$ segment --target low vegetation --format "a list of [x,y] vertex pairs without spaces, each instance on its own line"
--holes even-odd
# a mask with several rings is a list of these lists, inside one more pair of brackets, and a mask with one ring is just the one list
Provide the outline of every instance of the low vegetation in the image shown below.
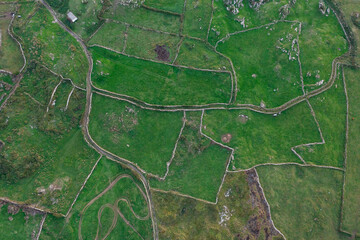
[[211,5],[211,1],[207,0],[187,0],[185,9],[184,22],[183,30],[183,34],[199,38],[206,39],[209,26],[209,21],[210,23],[212,9]]

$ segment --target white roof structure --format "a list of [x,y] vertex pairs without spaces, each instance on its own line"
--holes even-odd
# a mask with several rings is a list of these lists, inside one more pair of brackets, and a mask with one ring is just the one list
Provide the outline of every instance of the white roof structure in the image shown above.
[[77,21],[78,18],[71,12],[68,12],[67,15],[67,19],[73,23],[76,21]]

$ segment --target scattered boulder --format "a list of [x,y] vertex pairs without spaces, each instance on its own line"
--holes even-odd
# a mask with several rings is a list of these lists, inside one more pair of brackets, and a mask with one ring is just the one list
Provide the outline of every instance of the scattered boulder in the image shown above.
[[359,28],[360,28],[360,14],[359,12],[356,12],[352,13],[351,17],[353,24]]
[[232,137],[233,136],[229,133],[222,135],[221,140],[223,143],[229,143],[231,141]]
[[20,207],[16,205],[10,204],[8,206],[8,214],[10,214],[14,215],[18,213],[20,209]]
[[243,1],[244,0],[223,0],[224,2],[224,4],[227,10],[228,11],[235,15],[239,13],[239,9],[240,9],[244,6]]

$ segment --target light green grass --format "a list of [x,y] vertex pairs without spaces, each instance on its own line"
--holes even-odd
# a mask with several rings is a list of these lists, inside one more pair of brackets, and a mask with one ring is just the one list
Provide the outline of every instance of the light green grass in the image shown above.
[[[44,240],[51,239],[78,239],[80,215],[86,204],[99,194],[113,181],[119,176],[123,174],[132,174],[129,170],[122,167],[117,163],[111,161],[103,157],[99,162],[96,168],[86,184],[83,190],[80,194],[67,219],[63,218],[56,218],[49,215],[44,224],[42,233],[40,239]],[[98,225],[97,216],[99,208],[106,203],[113,204],[119,198],[124,197],[128,199],[135,212],[140,216],[146,216],[147,212],[147,204],[134,183],[129,179],[125,178],[118,181],[113,188],[100,198],[93,203],[84,213],[81,232],[83,239],[91,239],[95,238],[96,232]],[[119,203],[119,210],[123,213],[125,217],[140,233],[144,239],[152,239],[152,224],[150,218],[143,221],[136,219],[127,205],[123,203]],[[139,239],[139,237],[119,216],[115,227],[107,239]],[[113,217],[113,213],[107,209],[107,212],[104,211],[102,218],[103,229],[108,229],[110,219],[105,216]],[[142,183],[135,178],[134,181],[142,187]],[[104,237],[104,231],[99,235]]]
[[168,32],[174,33],[178,33],[180,28],[180,16],[173,15],[165,13],[149,10],[141,7],[137,8],[134,8],[113,3],[113,6],[105,13],[104,17],[107,18],[124,22],[137,25],[148,28]]
[[216,145],[200,134],[200,118],[201,112],[188,112],[186,118],[187,122],[178,143],[174,158],[165,181],[159,181],[155,179],[150,179],[151,187],[158,188],[165,190],[172,190],[198,198],[214,202],[224,174],[230,154],[229,150]]
[[94,67],[92,77],[93,84],[97,87],[110,91],[127,95],[152,104],[179,105],[194,105],[214,103],[226,103],[230,100],[231,82],[230,74],[226,73],[207,72],[175,67],[129,57],[114,53],[110,51],[94,46],[91,50],[94,61]]
[[260,180],[264,190],[265,195],[271,207],[271,213],[274,224],[285,236],[288,240],[295,239],[299,240],[316,239],[349,239],[344,235],[338,232],[340,216],[341,192],[343,173],[335,170],[316,168],[292,166],[265,166],[257,168]]
[[286,43],[288,36],[293,35],[292,40],[296,38],[296,30],[297,24],[285,23],[279,23],[266,28],[264,28],[234,35],[224,42],[219,44],[217,50],[230,58],[234,65],[238,80],[238,88],[237,103],[246,103],[259,105],[263,100],[267,107],[276,107],[302,94],[300,77],[299,66],[296,56],[296,52],[292,51],[292,58],[290,61],[288,54],[281,51],[278,47],[286,48],[291,52],[291,43],[289,49],[280,42],[281,38]]
[[359,235],[360,231],[360,188],[359,184],[360,168],[360,161],[359,163],[360,155],[359,141],[360,123],[360,115],[359,96],[360,82],[359,84],[360,71],[348,68],[345,69],[346,82],[348,91],[349,101],[349,134],[347,156],[347,160],[345,182],[344,204],[343,211],[342,228],[347,231]]
[[113,153],[137,164],[141,168],[148,172],[161,175],[165,174],[166,168],[166,162],[170,160],[174,146],[182,125],[182,119],[183,113],[179,112],[175,113],[157,112],[147,110],[143,110],[127,103],[108,98],[98,95],[93,95],[91,116],[90,117],[89,130],[92,137],[99,145]]
[[108,47],[115,50],[120,52],[123,50],[125,37],[126,26],[123,24],[111,22],[106,22],[101,28],[93,37],[89,42],[88,44],[91,45],[96,44]]
[[206,39],[211,16],[212,9],[211,5],[211,1],[207,0],[187,0],[186,4],[185,13],[184,19],[183,34],[199,38]]
[[213,48],[207,44],[201,41],[186,38],[182,43],[178,56],[175,63],[181,65],[196,67],[197,68],[222,70],[226,69],[231,71],[231,66],[228,60],[224,57],[219,54],[217,54]]
[[146,0],[144,4],[147,6],[161,10],[169,11],[174,12],[180,14],[183,12],[184,2],[184,0]]
[[[65,213],[97,157],[95,151],[88,147],[82,135],[80,123],[85,103],[85,94],[76,89],[71,98],[68,109],[64,111],[67,97],[71,89],[68,82],[60,85],[54,97],[55,106],[50,107],[48,114],[46,110],[53,89],[60,79],[56,78],[44,69],[36,68],[26,74],[20,86],[2,111],[0,118],[0,138],[5,144],[1,151],[1,179],[0,184],[1,188],[0,195],[14,200],[37,204],[57,212]],[[62,189],[53,191],[49,189],[50,184],[58,185]],[[47,191],[43,194],[37,193],[41,187]]]
[[[205,112],[203,127],[203,132],[211,137],[216,141],[221,142],[221,137],[228,133],[232,135],[230,143],[222,143],[235,149],[235,158],[229,166],[230,170],[239,168],[244,169],[250,168],[255,165],[264,163],[301,162],[299,158],[291,151],[291,147],[301,144],[320,141],[320,136],[317,130],[316,124],[306,103],[301,103],[275,117],[271,115],[267,115],[245,110],[221,111],[214,110]],[[247,122],[244,118],[248,118]]]
[[149,31],[131,27],[129,27],[126,48],[125,53],[147,59],[160,60],[157,55],[155,51],[157,45],[160,46],[165,46],[170,55],[168,61],[168,62],[172,62],[175,56],[177,48],[180,38],[176,36]]

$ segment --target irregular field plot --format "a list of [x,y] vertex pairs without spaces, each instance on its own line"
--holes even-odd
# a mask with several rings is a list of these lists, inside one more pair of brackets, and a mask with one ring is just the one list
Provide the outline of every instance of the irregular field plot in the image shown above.
[[257,169],[266,197],[271,207],[271,213],[275,226],[284,234],[287,239],[348,239],[346,235],[342,235],[338,231],[340,216],[341,192],[343,175],[340,171],[310,167],[286,166],[264,166]]
[[[38,232],[42,215],[37,214],[33,215],[20,209],[18,211],[11,210],[12,214],[8,212],[9,204],[0,203],[0,223],[1,227],[0,230],[1,238],[6,239],[33,239]],[[15,205],[11,205],[12,207]],[[17,209],[16,208],[11,209]]]
[[83,138],[79,125],[85,103],[85,94],[77,90],[73,92],[66,111],[65,110],[67,98],[72,88],[68,83],[60,84],[49,107],[49,112],[46,112],[50,99],[53,90],[60,80],[39,67],[35,67],[32,71],[25,74],[20,86],[10,99],[0,115],[0,138],[3,143],[0,152],[1,169],[0,194],[14,200],[35,203],[54,211],[64,213],[77,192],[96,159],[97,155],[92,149],[88,148]]
[[[278,23],[271,26],[234,35],[224,42],[219,44],[218,51],[223,53],[229,57],[233,62],[238,80],[238,88],[237,103],[249,103],[258,105],[262,102],[268,107],[276,107],[302,94],[298,60],[297,59],[297,45],[290,42],[296,41],[296,33],[295,29],[298,24],[286,23]],[[283,48],[288,52],[282,52]]]
[[315,164],[339,167],[343,167],[344,163],[344,150],[345,144],[346,122],[346,102],[342,77],[342,71],[338,71],[338,76],[332,88],[320,95],[312,98],[309,100],[313,108],[322,131],[325,142],[323,145],[316,145],[299,148],[298,152],[306,162]]
[[172,62],[175,56],[178,43],[180,40],[180,38],[176,36],[149,31],[131,27],[129,27],[125,53],[126,52],[128,54],[141,57],[146,59],[150,59],[163,61],[168,62]]
[[97,44],[100,45],[105,46],[120,52],[123,50],[125,37],[126,28],[125,24],[123,24],[112,22],[106,22],[97,33],[93,36],[89,42],[89,45]]
[[165,0],[146,0],[146,1],[144,4],[144,5],[161,10],[169,11],[174,12],[180,14],[183,12],[184,2],[184,0],[171,0],[173,1]]
[[[132,174],[130,171],[122,167],[118,164],[109,160],[104,157],[99,162],[93,173],[87,182],[83,190],[80,194],[67,219],[63,218],[56,218],[49,215],[44,224],[41,239],[78,239],[80,234],[83,239],[95,239],[97,229],[100,229],[98,237],[102,239],[111,227],[114,216],[117,217],[114,226],[107,239],[137,239],[141,238],[130,228],[119,215],[112,210],[117,208],[144,239],[150,239],[152,236],[152,227],[151,219],[147,217],[148,214],[147,203],[136,184],[142,189],[142,183],[136,179],[127,177]],[[144,218],[143,220],[136,218],[125,201],[117,201],[120,199],[127,199],[136,214]],[[100,211],[101,227],[98,221],[98,214]],[[92,203],[89,202],[101,194],[104,193]],[[114,182],[114,186],[106,191],[110,184]],[[81,224],[81,234],[79,231]]]
[[211,5],[211,1],[207,0],[187,0],[186,4],[184,20],[184,25],[183,34],[204,39],[206,39],[212,10]]
[[88,62],[79,44],[73,37],[60,27],[57,23],[53,22],[53,18],[49,12],[42,6],[36,6],[38,9],[35,14],[30,10],[28,5],[21,5],[19,12],[22,17],[26,19],[28,15],[34,14],[27,22],[21,19],[16,21],[14,28],[15,33],[21,37],[24,42],[23,45],[27,52],[27,56],[34,60],[40,61],[45,65],[54,71],[64,76],[72,79],[74,83],[81,86],[85,86],[85,80],[88,67]]
[[0,19],[0,69],[9,71],[16,74],[16,72],[20,70],[23,65],[24,61],[19,46],[15,41],[8,33],[8,29],[12,16],[11,14],[14,10],[14,6],[12,5],[5,4],[0,6],[0,15],[2,16]]
[[224,174],[230,154],[229,150],[221,147],[212,142],[200,134],[200,116],[201,112],[188,112],[186,119],[186,124],[178,143],[174,158],[165,181],[159,181],[155,179],[151,179],[151,183],[152,187],[167,190],[172,190],[199,198],[214,202]]
[[94,68],[92,76],[92,80],[95,86],[106,90],[127,95],[152,104],[181,105],[192,105],[214,103],[227,103],[230,97],[231,85],[230,74],[226,73],[207,72],[169,66],[158,63],[137,59],[125,56],[94,46],[91,50],[94,60]]
[[197,68],[208,69],[225,70],[223,69],[231,70],[231,66],[226,58],[215,52],[213,48],[201,41],[186,38],[182,43],[178,56],[175,63],[176,64],[195,67]]
[[116,20],[152,29],[168,32],[174,33],[178,33],[180,28],[180,16],[166,13],[158,12],[150,10],[140,7],[132,7],[124,6],[117,4],[113,2],[113,6],[105,13],[104,17],[110,19]]
[[166,170],[166,162],[170,160],[175,143],[181,129],[183,113],[179,112],[174,113],[158,112],[140,109],[130,104],[94,94],[92,102],[92,110],[90,118],[89,129],[90,133],[93,138],[99,145],[113,153],[137,164],[141,168],[148,172],[155,174],[163,175]]
[[274,240],[282,238],[272,232],[264,211],[264,206],[260,200],[259,194],[254,187],[248,180],[245,173],[237,173],[235,174],[227,174],[222,188],[219,194],[219,202],[215,205],[206,203],[189,198],[153,191],[152,194],[158,222],[160,239],[246,239],[265,239],[272,236]]
[[360,188],[359,184],[360,170],[360,148],[359,144],[360,120],[359,92],[360,86],[359,80],[360,76],[360,71],[348,68],[345,69],[345,74],[349,100],[349,134],[347,156],[344,196],[343,216],[342,223],[342,229],[352,233],[356,232],[358,236],[360,232],[360,204],[359,200],[360,196]]
[[[214,110],[205,112],[203,126],[203,132],[214,139],[235,149],[235,158],[230,165],[229,168],[234,170],[238,168],[245,169],[250,168],[258,164],[267,163],[296,162],[300,162],[300,160],[291,150],[290,148],[300,144],[321,141],[316,124],[306,103],[301,103],[275,117],[271,115],[260,114],[252,111],[220,111]],[[224,138],[229,133],[231,137]]]

